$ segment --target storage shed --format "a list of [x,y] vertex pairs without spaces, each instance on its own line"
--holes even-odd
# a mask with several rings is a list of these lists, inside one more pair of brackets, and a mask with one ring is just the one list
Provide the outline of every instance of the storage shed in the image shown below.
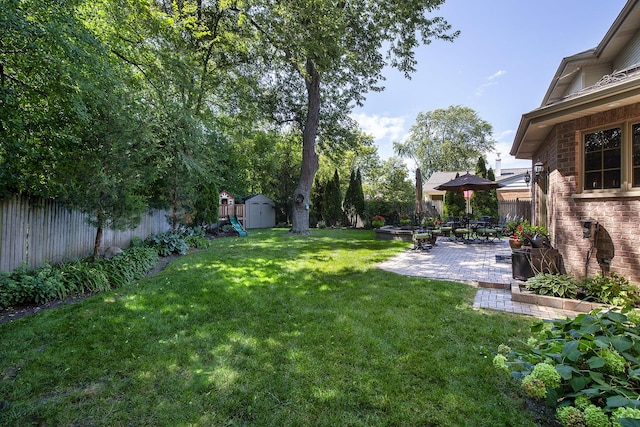
[[245,200],[245,221],[244,225],[245,229],[256,228],[270,228],[275,227],[276,219],[275,202],[271,199],[262,194],[258,194],[250,197]]

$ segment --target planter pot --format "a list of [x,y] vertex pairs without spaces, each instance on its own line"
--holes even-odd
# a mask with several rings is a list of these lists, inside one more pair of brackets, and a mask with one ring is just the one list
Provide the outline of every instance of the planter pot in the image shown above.
[[522,246],[522,241],[518,239],[509,239],[509,243],[511,250],[516,250],[521,248]]

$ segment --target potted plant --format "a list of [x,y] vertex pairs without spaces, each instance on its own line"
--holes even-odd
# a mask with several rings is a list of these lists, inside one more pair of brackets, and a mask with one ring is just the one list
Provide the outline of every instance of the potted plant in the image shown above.
[[379,215],[376,215],[372,217],[372,219],[371,223],[374,228],[379,228],[385,225],[385,219],[383,216]]
[[434,217],[426,217],[423,223],[423,227],[426,229],[434,229],[439,227],[441,223],[441,219]]
[[400,214],[400,225],[403,226],[409,226],[411,221],[409,215],[405,214]]
[[505,226],[504,231],[509,237],[509,245],[512,250],[521,248],[524,242],[525,232],[525,221],[518,220],[508,221]]

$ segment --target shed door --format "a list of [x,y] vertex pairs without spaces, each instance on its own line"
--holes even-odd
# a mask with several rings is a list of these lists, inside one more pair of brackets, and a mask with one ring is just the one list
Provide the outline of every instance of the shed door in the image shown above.
[[264,202],[261,207],[261,218],[262,228],[270,228],[274,226],[275,224],[273,218],[272,220],[273,214],[272,216],[273,209],[270,203],[266,202]]
[[260,228],[260,203],[255,202],[251,202],[250,205],[250,212],[246,213],[249,219],[248,226],[248,228]]

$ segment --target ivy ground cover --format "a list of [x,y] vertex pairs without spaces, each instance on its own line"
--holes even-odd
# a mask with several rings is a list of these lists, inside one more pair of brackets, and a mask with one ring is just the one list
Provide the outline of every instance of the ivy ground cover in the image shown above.
[[407,243],[375,240],[372,231],[316,230],[309,236],[288,236],[285,230],[252,231],[247,238],[216,239],[209,248],[176,259],[163,272],[113,291],[0,326],[0,425],[263,426],[366,426],[389,425],[416,426],[540,426],[525,406],[514,386],[493,368],[492,357],[500,343],[512,343],[527,334],[534,320],[506,313],[478,311],[471,308],[475,289],[459,283],[407,277],[376,269],[377,263],[407,248]]

